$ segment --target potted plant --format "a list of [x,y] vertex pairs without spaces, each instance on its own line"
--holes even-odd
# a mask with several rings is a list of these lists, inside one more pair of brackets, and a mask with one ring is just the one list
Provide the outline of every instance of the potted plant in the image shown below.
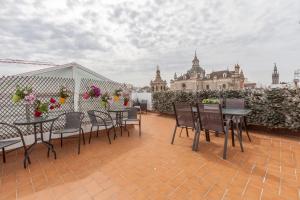
[[123,100],[124,100],[123,104],[124,106],[128,106],[128,104],[130,100],[130,95],[128,93],[124,93],[123,96]]
[[100,88],[94,85],[92,85],[89,91],[88,91],[84,93],[83,94],[83,99],[87,99],[86,100],[90,98],[97,98],[101,96],[101,92]]
[[111,99],[110,95],[106,92],[103,94],[102,94],[100,103],[106,110],[107,108],[107,107],[109,104],[109,102]]
[[215,98],[210,98],[206,99],[203,99],[202,102],[204,104],[219,104],[220,102],[220,100]]
[[22,87],[18,86],[17,85],[16,90],[12,98],[12,101],[15,103],[17,103],[23,100],[25,100],[25,104],[33,104],[35,102],[36,98],[35,94],[33,92],[32,88],[27,86],[24,88],[20,88]]
[[67,98],[70,96],[68,91],[66,87],[65,86],[61,86],[59,94],[59,100],[60,104],[64,104]]
[[39,100],[38,101],[37,99],[35,108],[34,112],[34,116],[37,117],[45,116],[48,112],[48,108],[49,104],[48,103],[44,103]]
[[124,90],[121,89],[117,89],[114,91],[113,98],[114,102],[118,102],[120,98],[121,94],[122,96],[122,91]]

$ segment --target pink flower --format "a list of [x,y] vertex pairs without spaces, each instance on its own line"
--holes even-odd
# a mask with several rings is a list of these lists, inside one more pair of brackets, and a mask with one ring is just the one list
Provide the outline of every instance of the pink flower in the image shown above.
[[35,102],[36,98],[36,97],[33,93],[29,93],[31,94],[25,96],[25,102],[28,104],[33,104]]
[[85,92],[83,95],[83,99],[87,100],[87,98],[88,100],[90,96],[88,92]]
[[50,107],[50,110],[53,110],[55,108],[52,104]]

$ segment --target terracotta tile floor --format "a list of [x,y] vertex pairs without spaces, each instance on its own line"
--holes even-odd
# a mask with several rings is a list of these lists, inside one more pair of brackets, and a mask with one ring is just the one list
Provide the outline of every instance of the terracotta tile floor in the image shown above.
[[211,143],[206,143],[202,134],[199,152],[191,152],[192,133],[188,139],[185,134],[176,138],[174,145],[170,145],[171,134],[174,126],[174,119],[159,116],[155,114],[143,115],[143,135],[139,139],[137,129],[131,128],[131,136],[118,137],[110,146],[104,134],[97,138],[93,136],[92,143],[83,146],[80,156],[76,155],[76,145],[74,140],[66,140],[62,150],[57,142],[55,146],[58,156],[57,160],[46,157],[46,149],[40,144],[31,154],[32,163],[25,171],[22,167],[22,150],[7,153],[7,164],[0,163],[0,199],[134,199],[252,199],[299,199],[300,148],[299,141],[295,138],[286,138],[264,134],[251,133],[254,142],[250,143],[244,135],[245,153],[240,152],[238,144],[234,148],[229,145],[228,160],[221,159],[223,148],[223,137],[211,136]]

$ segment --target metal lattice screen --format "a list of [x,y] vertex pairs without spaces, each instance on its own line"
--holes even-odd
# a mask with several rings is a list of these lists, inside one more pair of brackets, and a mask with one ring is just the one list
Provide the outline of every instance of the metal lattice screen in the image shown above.
[[[0,121],[8,123],[13,124],[17,119],[26,117],[26,108],[25,104],[21,102],[17,103],[13,103],[12,97],[15,92],[17,86],[25,87],[26,86],[32,87],[34,93],[36,94],[37,98],[43,102],[49,102],[50,98],[54,98],[58,100],[59,96],[60,87],[65,86],[69,92],[70,96],[63,105],[59,108],[53,110],[49,110],[49,115],[57,115],[61,114],[65,112],[74,111],[74,93],[75,83],[73,79],[67,78],[42,77],[32,76],[22,77],[20,76],[4,76],[0,78]],[[28,135],[33,133],[33,127],[29,126],[19,126],[24,135]],[[2,134],[0,131],[0,139],[7,139],[15,136],[12,134]],[[49,131],[50,123],[44,123],[44,131]],[[62,120],[60,123],[56,123],[54,128],[59,128],[63,124]],[[30,114],[32,118],[33,116],[34,107],[30,106]]]
[[[83,99],[82,94],[90,90],[91,86],[94,85],[100,88],[102,94],[106,92],[111,96],[113,96],[114,91],[117,89],[122,89],[124,93],[125,92],[129,94],[130,100],[129,102],[131,102],[131,96],[130,92],[126,86],[126,85],[111,81],[97,81],[90,79],[81,79],[80,89],[79,104],[79,109],[80,111],[85,113],[84,124],[88,124],[89,120],[87,116],[87,111],[90,110],[98,110],[105,111],[105,107],[100,103],[101,99],[102,98],[91,98],[87,100]],[[124,108],[123,104],[124,100],[122,96],[119,101],[111,103],[107,109]]]

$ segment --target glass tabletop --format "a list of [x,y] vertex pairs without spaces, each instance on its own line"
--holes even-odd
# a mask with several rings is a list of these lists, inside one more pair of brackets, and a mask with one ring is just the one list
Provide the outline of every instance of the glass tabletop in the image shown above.
[[14,122],[14,125],[25,125],[36,124],[48,122],[55,120],[60,116],[54,115],[48,115],[50,116],[42,117],[32,117],[26,118],[26,117],[18,119]]

